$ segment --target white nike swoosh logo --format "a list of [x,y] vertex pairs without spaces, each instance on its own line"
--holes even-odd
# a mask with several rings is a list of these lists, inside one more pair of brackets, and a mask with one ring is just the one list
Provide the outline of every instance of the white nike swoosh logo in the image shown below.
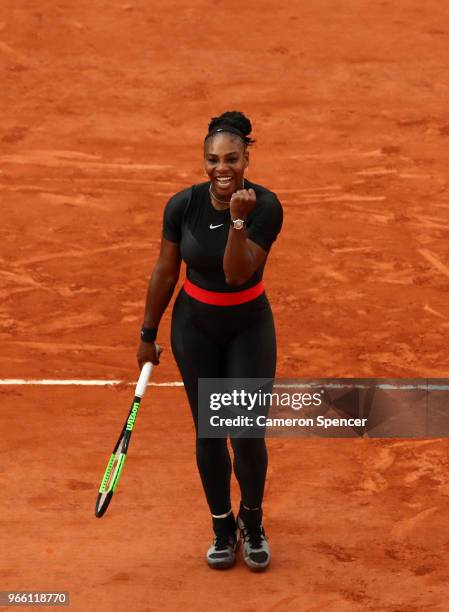
[[214,225],[210,224],[210,229],[215,229],[224,225],[223,222],[222,224]]

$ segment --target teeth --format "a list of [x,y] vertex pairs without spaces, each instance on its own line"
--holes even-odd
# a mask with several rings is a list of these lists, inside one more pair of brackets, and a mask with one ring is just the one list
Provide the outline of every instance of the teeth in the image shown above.
[[227,177],[225,178],[217,178],[217,181],[222,183],[226,183],[231,181],[231,177]]

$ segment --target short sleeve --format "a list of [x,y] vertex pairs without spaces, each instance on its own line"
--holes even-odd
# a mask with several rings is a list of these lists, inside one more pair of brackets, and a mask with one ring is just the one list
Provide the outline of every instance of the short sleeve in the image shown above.
[[252,212],[248,220],[247,237],[268,252],[281,229],[283,221],[283,210],[280,202],[275,194],[271,192],[266,192],[256,203],[255,209]]
[[182,222],[185,209],[188,203],[191,189],[190,188],[177,193],[169,199],[165,207],[163,217],[163,238],[171,242],[179,243],[181,241],[182,233]]

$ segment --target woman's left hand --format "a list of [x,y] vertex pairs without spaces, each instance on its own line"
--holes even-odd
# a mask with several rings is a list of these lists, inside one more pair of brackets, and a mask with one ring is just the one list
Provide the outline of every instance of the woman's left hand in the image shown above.
[[246,219],[250,213],[254,208],[256,204],[256,194],[253,188],[249,188],[248,190],[244,189],[234,192],[231,197],[230,204],[231,219]]

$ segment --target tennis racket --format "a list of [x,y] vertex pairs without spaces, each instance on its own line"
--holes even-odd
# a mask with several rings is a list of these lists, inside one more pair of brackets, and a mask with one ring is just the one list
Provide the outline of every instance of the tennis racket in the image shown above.
[[[146,362],[142,368],[136,387],[134,399],[126,420],[108,463],[100,486],[95,508],[95,514],[98,519],[106,512],[118,483],[124,464],[131,436],[139,408],[141,400],[146,390],[153,367],[152,362]],[[158,351],[160,347],[156,347]]]

